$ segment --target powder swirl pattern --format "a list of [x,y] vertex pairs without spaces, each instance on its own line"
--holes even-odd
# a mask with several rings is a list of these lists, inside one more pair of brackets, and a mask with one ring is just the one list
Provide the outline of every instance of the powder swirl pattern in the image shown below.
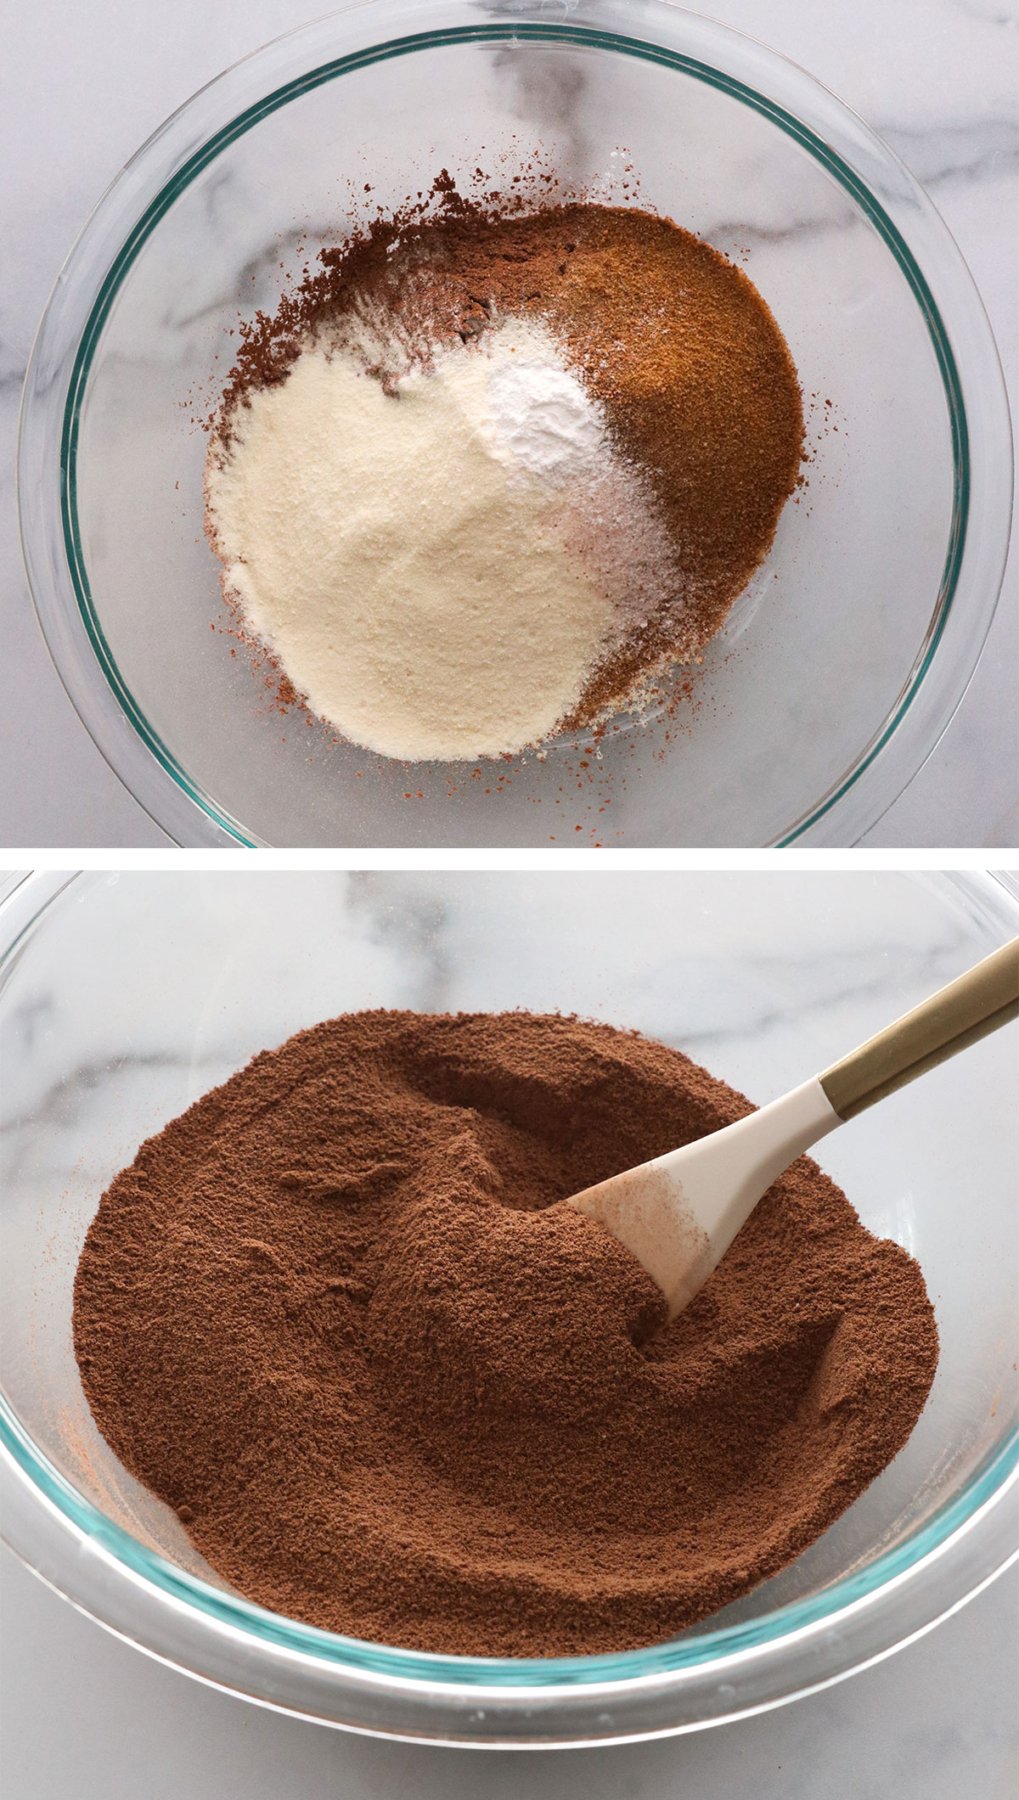
[[617,1242],[560,1198],[742,1116],[749,1103],[678,1052],[631,1033],[555,1015],[365,1012],[327,1021],[264,1054],[149,1141],[104,1195],[82,1252],[75,1288],[74,1341],[84,1388],[100,1430],[128,1468],[176,1511],[200,1552],[240,1593],[292,1617],[374,1641],[441,1652],[525,1656],[611,1652],[663,1640],[743,1594],[798,1555],[864,1490],[910,1436],[935,1372],[938,1336],[920,1270],[901,1246],[871,1237],[843,1193],[806,1157],[773,1185],[696,1301],[667,1328],[660,1293]]

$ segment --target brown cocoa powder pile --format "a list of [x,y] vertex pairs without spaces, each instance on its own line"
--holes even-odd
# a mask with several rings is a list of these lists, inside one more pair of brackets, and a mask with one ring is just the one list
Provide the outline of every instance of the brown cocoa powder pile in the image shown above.
[[543,1015],[431,1015],[377,1011],[329,1020],[262,1055],[147,1142],[103,1197],[82,1252],[75,1288],[74,1341],[85,1392],[102,1434],[129,1469],[177,1512],[201,1554],[238,1591],[283,1614],[370,1640],[440,1652],[534,1656],[615,1651],[663,1640],[746,1592],[797,1555],[853,1501],[909,1438],[937,1365],[937,1332],[919,1268],[899,1245],[870,1236],[841,1191],[806,1157],[770,1190],[697,1300],[668,1328],[659,1294],[630,1255],[590,1219],[556,1200],[743,1115],[749,1103],[675,1050],[608,1026]]
[[444,175],[435,185],[443,210],[422,217],[423,203],[374,223],[341,247],[321,252],[321,269],[284,296],[274,316],[261,313],[242,329],[243,344],[213,422],[214,443],[230,443],[232,415],[252,390],[281,383],[311,336],[334,331],[353,316],[390,319],[394,341],[408,358],[426,361],[434,347],[481,335],[501,315],[538,318],[552,330],[605,413],[616,451],[642,472],[673,544],[680,579],[673,598],[602,660],[563,729],[580,729],[624,704],[641,678],[694,654],[715,634],[771,545],[781,511],[797,484],[805,444],[802,398],[793,361],[775,318],[748,277],[716,250],[670,220],[640,209],[580,201],[507,214],[499,197],[464,199]]

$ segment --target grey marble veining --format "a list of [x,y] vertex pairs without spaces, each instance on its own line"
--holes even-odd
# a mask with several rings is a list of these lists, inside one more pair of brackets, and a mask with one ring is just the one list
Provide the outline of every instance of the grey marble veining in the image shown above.
[[0,1111],[8,1173],[22,1137],[70,1182],[86,1122],[89,1142],[101,1142],[96,1109],[122,1118],[114,1153],[131,1143],[132,1121],[123,1094],[137,1082],[183,1107],[258,1051],[330,1013],[373,1006],[455,1011],[510,1008],[572,1012],[639,1029],[708,1059],[713,1069],[763,1101],[829,1061],[963,969],[973,957],[974,925],[987,932],[968,887],[921,875],[707,873],[687,876],[478,873],[459,876],[424,871],[281,875],[85,875],[70,887],[42,920],[44,961],[31,937],[4,977],[4,1080]]
[[[23,1283],[0,1312],[17,1393],[20,1345],[30,1345],[27,1363],[67,1368],[68,1291],[81,1234],[103,1187],[147,1135],[258,1051],[332,1012],[359,1006],[568,1009],[648,1032],[701,1056],[708,1066],[763,1102],[840,1054],[962,968],[1008,931],[1009,904],[989,882],[899,874],[634,875],[370,873],[281,876],[242,872],[218,875],[94,875],[74,884],[28,938],[14,968],[0,970],[0,1174],[4,1270],[33,1245],[38,1283]],[[109,1639],[10,1565],[5,1568],[5,1772],[23,1800],[60,1800],[73,1789],[85,1800],[134,1800],[143,1769],[153,1800],[273,1800],[338,1793],[369,1800],[485,1794],[722,1800],[749,1791],[771,1800],[952,1800],[967,1792],[1005,1800],[1017,1739],[1004,1676],[1016,1652],[1014,1589],[1002,1586],[890,1662],[774,1715],[667,1744],[553,1757],[490,1759],[347,1739],[210,1694]],[[1016,1033],[995,1036],[824,1142],[821,1158],[873,1226],[920,1257],[938,1313],[944,1356],[931,1401],[908,1447],[843,1521],[781,1577],[783,1599],[831,1575],[890,1537],[917,1494],[968,1452],[961,1440],[997,1409],[1008,1381],[986,1365],[1008,1342],[1008,1314],[973,1260],[986,1256],[992,1213],[1006,1201],[1011,1159],[1000,1116],[1016,1082]],[[971,1231],[965,1203],[979,1194],[983,1232]],[[1007,1254],[991,1257],[1012,1307]],[[60,1405],[80,1405],[64,1381]]]
[[1010,114],[973,124],[965,123],[928,128],[887,125],[880,133],[933,195],[950,185],[1009,176],[1019,167],[1019,119]]
[[[227,63],[299,19],[290,0],[227,0],[212,10],[186,0],[174,10],[172,31],[162,29],[150,2],[126,10],[109,3],[87,9],[52,0],[45,8],[21,13],[6,49],[8,99],[0,114],[0,152],[3,156],[6,266],[19,272],[0,294],[0,440],[12,447],[18,398],[34,327],[62,258],[106,182],[168,111]],[[1019,331],[1014,304],[1015,194],[1019,139],[1014,99],[1019,41],[1015,9],[997,0],[901,0],[891,9],[872,0],[811,8],[802,0],[721,0],[714,15],[769,42],[818,75],[880,131],[930,190],[973,269],[995,329],[1014,394],[1019,376]],[[17,546],[10,457],[0,465],[0,554],[5,662],[19,670],[0,719],[0,756],[9,775],[0,788],[0,843],[29,844],[161,845],[165,841],[111,774],[80,726],[50,665],[27,600]],[[1014,682],[1019,659],[1019,576],[1013,561],[991,638],[973,683],[940,747],[866,841],[873,845],[1014,845],[1019,839]],[[39,95],[48,101],[45,138],[38,131]]]

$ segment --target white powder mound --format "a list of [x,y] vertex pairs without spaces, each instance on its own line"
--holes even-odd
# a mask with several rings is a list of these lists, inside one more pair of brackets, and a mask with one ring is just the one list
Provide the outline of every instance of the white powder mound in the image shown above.
[[[511,320],[482,340],[471,363],[475,400],[474,414],[487,447],[512,469],[559,482],[588,476],[606,460],[606,434],[601,409],[591,400],[575,374],[562,365],[555,341],[545,329],[530,322]],[[440,366],[449,369],[449,352]]]
[[357,743],[400,760],[455,760],[511,752],[546,739],[576,703],[605,648],[632,623],[631,568],[668,566],[668,549],[633,476],[614,461],[601,415],[545,329],[510,320],[477,343],[446,350],[388,394],[352,349],[309,343],[283,385],[256,393],[233,415],[230,448],[211,451],[206,484],[209,526],[231,590],[253,632],[266,641],[313,711]]

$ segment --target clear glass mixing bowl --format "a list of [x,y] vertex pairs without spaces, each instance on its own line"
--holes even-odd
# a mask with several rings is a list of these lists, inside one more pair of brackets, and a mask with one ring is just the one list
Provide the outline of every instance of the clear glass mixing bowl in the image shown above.
[[[880,816],[934,747],[970,679],[994,609],[1007,543],[1011,485],[1008,413],[993,341],[967,270],[940,219],[905,169],[857,118],[803,72],[748,39],[656,0],[372,0],[279,39],[205,87],[138,152],[102,200],[63,269],[43,321],[25,385],[19,494],[29,580],[54,660],[82,718],[112,767],[173,840],[189,844],[850,844]],[[572,743],[505,767],[398,766],[272,712],[245,661],[209,623],[221,617],[216,568],[201,531],[204,436],[192,419],[213,406],[239,315],[274,308],[286,279],[322,244],[341,236],[366,181],[384,207],[427,185],[434,173],[517,162],[539,142],[563,181],[625,201],[625,163],[639,171],[642,197],[739,261],[768,300],[792,347],[810,412],[810,487],[784,514],[772,553],[729,619],[675,724],[621,730],[584,769]]]
[[929,1403],[905,1450],[832,1529],[772,1582],[670,1643],[616,1656],[537,1661],[422,1656],[321,1632],[247,1604],[200,1561],[173,1515],[126,1474],[94,1429],[70,1347],[71,1287],[78,1251],[102,1189],[144,1139],[259,1050],[325,1015],[361,1007],[572,1009],[682,1045],[752,1096],[766,1101],[822,1066],[1019,929],[1019,892],[985,876],[825,874],[231,874],[42,876],[22,882],[0,908],[2,1379],[0,1419],[3,1530],[26,1562],[77,1605],[143,1649],[196,1676],[269,1705],[358,1730],[452,1743],[517,1746],[608,1742],[681,1731],[765,1708],[833,1681],[904,1643],[980,1589],[1015,1552],[1017,1536],[1015,1103],[1019,1030],[999,1032],[825,1141],[822,1158],[872,1229],[901,1241],[920,1259],[937,1312],[943,1354]]

